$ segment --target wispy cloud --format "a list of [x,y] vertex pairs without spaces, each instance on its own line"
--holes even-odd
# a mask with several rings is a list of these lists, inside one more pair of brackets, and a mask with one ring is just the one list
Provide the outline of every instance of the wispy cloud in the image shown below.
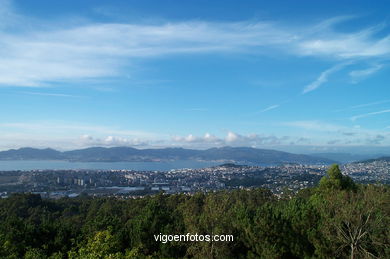
[[173,54],[192,54],[210,52],[244,52],[254,47],[280,45],[289,37],[289,33],[281,31],[270,24],[254,23],[218,23],[196,22],[183,22],[181,23],[169,23],[157,25],[115,24],[90,24],[64,28],[40,29],[23,33],[2,32],[0,42],[2,46],[0,68],[0,84],[11,86],[28,86],[33,87],[49,85],[54,82],[91,79],[105,77],[116,77],[121,75],[123,67],[140,59]]
[[366,113],[354,116],[353,115],[350,119],[353,121],[357,121],[355,120],[360,119],[365,117],[369,117],[375,115],[381,114],[388,113],[390,112],[390,109],[386,109],[388,110],[383,110],[374,112]]
[[390,101],[390,100],[380,100],[382,101],[378,101],[366,103],[355,105],[340,109],[334,110],[334,112],[338,112],[350,110],[354,110],[367,107],[380,105],[381,104],[389,103]]
[[303,89],[302,94],[306,94],[307,93],[315,90],[321,86],[323,84],[327,82],[330,75],[342,69],[346,66],[350,64],[351,63],[341,63],[330,68],[321,73],[319,77],[314,81],[308,85]]
[[275,109],[281,106],[277,104],[273,105],[272,105],[258,112],[262,113]]
[[62,97],[77,98],[81,98],[82,96],[66,94],[58,93],[53,93],[37,92],[20,92],[21,94],[34,95],[42,96],[57,97]]
[[344,125],[340,125],[328,123],[320,121],[293,121],[284,123],[285,126],[294,127],[303,130],[309,135],[315,144],[315,145],[320,146],[321,144],[330,145],[352,146],[357,145],[389,145],[390,135],[386,130],[379,130],[367,129],[359,127],[354,126],[350,127]]
[[356,105],[349,107],[350,109],[354,109],[366,107],[373,106],[381,104],[388,103],[390,102],[390,100],[382,100],[380,101],[379,101],[367,103]]
[[106,126],[86,124],[66,121],[53,121],[49,122],[18,122],[0,123],[0,149],[9,148],[25,147],[27,146],[44,148],[47,147],[57,148],[62,150],[80,148],[94,146],[146,146],[151,143],[155,143],[168,136],[158,133],[129,129],[125,129],[113,126]]
[[296,121],[286,122],[282,124],[286,126],[294,127],[306,130],[315,131],[340,131],[345,129],[345,127],[333,124],[320,121],[304,120],[300,121]]
[[331,23],[324,22],[319,25],[321,26],[314,26],[314,30],[311,35],[299,44],[301,48],[301,53],[307,55],[320,55],[342,59],[367,58],[388,56],[390,51],[390,36],[388,35],[381,38],[374,37],[375,34],[384,29],[384,25],[380,24],[351,33],[343,33],[333,30],[333,27],[344,20],[356,18],[357,17],[343,17],[346,19],[330,19]]
[[[278,23],[257,21],[225,22],[192,21],[178,22],[168,22],[157,24],[99,23],[72,23],[68,25],[54,21],[40,21],[16,14],[12,8],[3,1],[0,10],[1,21],[4,26],[16,26],[17,30],[8,30],[0,26],[0,86],[14,86],[35,87],[50,86],[58,82],[70,82],[103,78],[119,77],[129,73],[127,68],[141,59],[181,54],[192,55],[200,53],[245,53],[253,55],[279,55],[310,56],[349,60],[355,58],[389,57],[390,52],[390,36],[378,37],[374,33],[379,30],[376,26],[351,33],[336,32],[333,27],[351,17],[336,17],[318,24],[297,26]],[[340,65],[323,72],[317,80],[305,88],[304,93],[309,92],[317,88],[328,80],[329,75],[342,68]]]
[[378,64],[363,70],[355,70],[350,72],[349,74],[352,79],[353,83],[356,83],[362,79],[363,79],[379,71],[383,66]]
[[378,134],[374,136],[371,136],[365,139],[365,142],[370,145],[378,145],[383,143],[386,139],[386,137],[384,135]]
[[155,138],[161,135],[153,133],[144,131],[123,129],[112,126],[106,126],[85,124],[72,122],[60,121],[54,122],[33,122],[29,123],[25,122],[20,122],[0,123],[0,132],[17,132],[31,134],[30,136],[35,135],[62,135],[67,136],[82,135],[86,133],[93,135],[101,136],[108,135],[114,135],[126,137],[139,138],[147,138],[151,139]]
[[18,24],[18,22],[21,18],[21,16],[19,15],[14,11],[13,2],[12,0],[0,0],[0,29],[5,29],[8,27],[12,27],[16,24]]

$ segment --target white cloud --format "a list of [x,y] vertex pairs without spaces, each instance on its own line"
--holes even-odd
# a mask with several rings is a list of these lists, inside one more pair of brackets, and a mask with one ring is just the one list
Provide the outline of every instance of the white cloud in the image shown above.
[[55,136],[59,135],[67,137],[69,136],[82,135],[86,133],[99,136],[110,135],[125,136],[135,138],[143,138],[154,139],[160,135],[149,132],[142,131],[123,129],[117,128],[113,126],[111,127],[96,125],[92,125],[76,123],[72,122],[58,121],[59,122],[40,122],[22,123],[18,122],[6,123],[0,123],[0,133],[13,132],[18,132],[22,134],[29,134],[25,136],[38,136],[42,135],[49,136]]
[[243,138],[239,135],[233,132],[228,132],[227,136],[226,137],[226,141],[229,142],[234,142],[238,140],[238,139],[242,139]]
[[21,34],[1,33],[0,44],[3,48],[0,52],[0,84],[15,86],[45,86],[52,82],[120,76],[123,66],[140,58],[147,58],[171,54],[237,51],[246,51],[247,47],[281,44],[286,37],[288,33],[280,32],[270,24],[226,23],[184,22],[182,23],[169,23],[157,25],[119,24],[90,24],[67,28],[61,28],[43,29]]
[[209,133],[206,133],[204,136],[205,141],[210,142],[214,142],[214,143],[219,141],[217,137],[216,136]]
[[[140,148],[156,148],[173,147],[196,148],[204,149],[205,148],[229,146],[238,147],[247,146],[247,147],[279,149],[289,148],[292,145],[320,146],[321,145],[336,145],[351,146],[364,143],[365,144],[386,145],[390,146],[390,135],[386,130],[382,131],[355,129],[348,128],[349,132],[345,131],[346,127],[337,127],[330,124],[302,122],[300,123],[293,123],[311,130],[309,135],[303,134],[287,136],[280,136],[261,134],[249,134],[245,135],[230,131],[224,136],[220,137],[207,133],[202,136],[197,136],[193,134],[189,134],[185,136],[175,136],[170,139],[161,136],[157,138],[130,136],[123,136],[111,134],[104,135],[88,134],[76,135],[75,132],[66,136],[62,134],[56,135],[45,132],[38,133],[36,132],[2,132],[2,127],[0,124],[0,149],[18,148],[28,146],[30,147],[43,148],[51,147],[59,150],[69,150],[97,146],[109,147],[122,146],[126,146]],[[327,130],[332,130],[334,134],[330,137],[321,133]],[[315,134],[317,132],[322,134]]]
[[381,65],[375,65],[371,67],[363,70],[355,70],[350,72],[349,74],[352,79],[353,82],[356,83],[360,80],[365,78],[379,71],[383,66]]
[[[364,128],[359,125],[347,126],[333,124],[320,121],[293,121],[284,123],[283,125],[300,129],[300,134],[308,134],[312,140],[310,144],[314,146],[327,145],[352,146],[364,144],[368,145],[372,144],[379,145],[390,145],[390,139],[388,138],[390,135],[386,130],[378,130],[368,129]],[[302,132],[303,129],[306,132]]]
[[370,136],[365,139],[366,144],[371,145],[379,145],[383,143],[386,139],[386,137],[384,135],[378,134],[374,136]]
[[260,135],[256,134],[242,135],[232,132],[228,132],[228,133],[225,139],[225,143],[228,145],[239,146],[249,146],[254,147],[271,146],[280,145],[286,143],[291,138],[287,136],[279,137],[278,137],[271,135]]
[[148,141],[144,141],[138,138],[128,138],[113,136],[109,136],[102,138],[96,138],[89,135],[81,135],[80,139],[82,146],[86,147],[91,146],[102,146],[106,147],[123,146],[141,147],[145,147],[149,145]]
[[59,93],[54,93],[38,92],[20,92],[18,93],[29,95],[45,96],[56,97],[64,97],[75,98],[79,98],[82,96],[74,95]]
[[305,94],[314,90],[315,90],[323,84],[327,82],[330,75],[340,70],[349,64],[351,63],[343,63],[332,67],[330,69],[326,70],[320,74],[320,76],[314,81],[308,85],[304,88],[302,93]]
[[[304,25],[295,27],[268,22],[210,22],[194,21],[153,24],[98,23],[66,24],[53,21],[39,21],[17,15],[5,1],[0,7],[0,17],[3,13],[2,23],[17,26],[17,30],[8,30],[0,28],[0,85],[11,86],[27,86],[34,87],[49,86],[56,82],[69,82],[99,78],[116,77],[129,73],[127,68],[141,59],[177,54],[216,53],[248,53],[256,55],[272,55],[272,53],[302,56],[311,56],[341,59],[347,59],[365,57],[388,57],[390,52],[390,36],[378,38],[373,34],[378,28],[374,27],[351,33],[335,32],[333,27],[349,17],[334,18],[316,25]],[[337,70],[337,67],[324,72],[317,80],[307,87],[306,92],[313,90],[326,81],[329,75]]]
[[20,16],[15,13],[13,5],[11,0],[0,0],[0,29],[4,29],[13,25],[20,19]]
[[390,100],[381,100],[383,101],[379,101],[367,103],[356,105],[349,107],[351,109],[355,109],[365,107],[372,106],[385,103],[389,103],[390,101]]
[[382,38],[378,38],[374,37],[375,33],[383,29],[383,25],[379,25],[351,33],[343,33],[337,32],[332,28],[342,20],[339,20],[328,24],[324,23],[319,27],[310,35],[306,39],[299,43],[301,54],[305,55],[309,55],[333,57],[340,59],[364,58],[389,56],[390,50],[390,37],[388,34]]
[[32,147],[44,148],[49,147],[64,150],[94,146],[133,146],[142,147],[147,146],[151,143],[155,144],[166,136],[164,135],[141,131],[124,129],[118,128],[113,126],[109,127],[97,125],[92,125],[61,121],[53,122],[42,122],[20,123],[16,122],[10,123],[0,123],[0,149],[4,149],[31,146]]
[[222,144],[222,140],[217,137],[216,136],[209,133],[207,133],[202,137],[198,137],[191,134],[188,135],[183,137],[181,136],[173,136],[171,140],[174,142],[178,143],[189,144],[206,144],[208,145],[213,144],[218,145]]
[[268,107],[267,107],[259,112],[262,112],[260,113],[266,112],[277,108],[281,105],[275,104],[277,105],[272,105]]
[[385,113],[389,113],[390,111],[390,109],[386,109],[388,110],[384,110],[373,112],[367,113],[354,116],[353,115],[350,119],[353,121],[357,120],[358,119],[371,116]]
[[81,136],[80,135],[80,140],[83,141],[92,141],[94,138],[92,136],[85,134]]
[[283,125],[302,129],[312,131],[339,131],[347,129],[345,127],[329,123],[327,123],[319,121],[313,121],[309,120],[307,121],[295,121],[287,122],[283,123]]
[[390,102],[390,99],[386,100],[384,100],[372,102],[360,104],[351,106],[341,109],[336,110],[333,112],[339,112],[343,111],[354,110],[363,108],[367,107],[374,106],[381,104],[388,103]]
[[191,145],[191,147],[195,147],[202,148],[220,146],[249,146],[254,147],[269,146],[278,145],[283,143],[287,143],[287,140],[289,140],[289,137],[281,137],[262,135],[255,134],[243,135],[230,131],[228,131],[225,137],[217,137],[208,133],[207,133],[202,137],[197,137],[191,134],[185,137],[176,136],[172,138],[173,144],[181,146],[184,145]]

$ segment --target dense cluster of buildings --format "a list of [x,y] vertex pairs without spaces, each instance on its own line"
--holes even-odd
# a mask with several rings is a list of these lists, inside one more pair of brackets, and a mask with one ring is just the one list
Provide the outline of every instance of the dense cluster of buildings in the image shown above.
[[378,182],[383,183],[390,184],[390,161],[382,160],[375,160],[370,162],[359,162],[347,164],[342,167],[342,171],[346,174],[350,176],[355,180],[366,183],[376,183]]
[[[49,170],[15,171],[0,172],[0,196],[5,196],[13,192],[33,192],[49,198],[72,197],[85,194],[95,196],[105,195],[109,196],[136,197],[156,193],[162,191],[166,193],[193,193],[199,191],[210,191],[226,189],[261,187],[269,189],[274,193],[280,195],[286,192],[295,192],[301,189],[313,186],[324,176],[327,169],[327,166],[311,165],[289,164],[278,166],[265,167],[253,166],[240,166],[232,164],[224,165],[200,169],[181,169],[166,171],[105,170]],[[389,170],[390,162],[376,162],[371,164],[363,163],[356,163],[344,165],[342,169],[344,173],[350,175],[356,182],[380,182],[389,183],[390,175]]]

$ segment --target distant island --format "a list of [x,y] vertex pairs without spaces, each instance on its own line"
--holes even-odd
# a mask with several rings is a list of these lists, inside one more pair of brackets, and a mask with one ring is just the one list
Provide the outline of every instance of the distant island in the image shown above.
[[268,149],[261,149],[246,147],[230,147],[212,148],[204,150],[177,148],[147,149],[139,149],[128,147],[113,147],[109,148],[101,147],[92,147],[90,148],[61,152],[50,148],[42,149],[28,148],[12,149],[0,152],[0,160],[59,160],[77,162],[147,162],[170,161],[186,160],[207,161],[217,161],[222,163],[267,164],[297,163],[302,164],[331,164],[337,161],[330,159],[300,154],[296,154]]

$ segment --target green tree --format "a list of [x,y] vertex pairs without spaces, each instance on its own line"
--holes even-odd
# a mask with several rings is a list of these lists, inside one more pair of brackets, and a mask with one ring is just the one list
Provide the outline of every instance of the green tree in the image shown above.
[[388,227],[390,224],[388,211],[385,210],[387,205],[390,201],[389,193],[384,191],[383,187],[371,186],[366,186],[357,192],[345,191],[339,191],[328,195],[322,208],[323,219],[321,231],[326,239],[328,239],[335,256],[341,257],[358,258],[388,258],[390,245],[390,232]]
[[327,176],[325,176],[321,179],[319,184],[319,188],[325,190],[356,190],[356,186],[352,179],[348,176],[342,174],[340,169],[338,165],[337,164],[333,164],[328,170],[327,172]]
[[70,259],[119,259],[123,257],[121,253],[117,251],[117,243],[110,230],[105,230],[96,233],[93,237],[88,240],[87,244],[80,247],[77,252],[73,251],[69,252],[68,255]]

